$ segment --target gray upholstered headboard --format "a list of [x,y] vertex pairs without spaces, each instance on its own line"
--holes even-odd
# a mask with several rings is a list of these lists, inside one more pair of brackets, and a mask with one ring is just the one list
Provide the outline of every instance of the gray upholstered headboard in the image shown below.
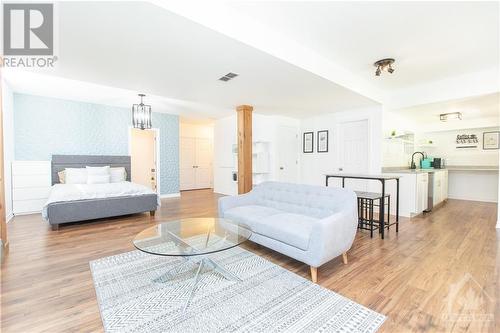
[[127,175],[127,180],[130,181],[131,173],[131,161],[130,156],[93,155],[52,155],[51,166],[52,184],[56,184],[59,183],[59,178],[57,173],[67,168],[84,168],[87,166],[100,166],[121,167],[125,167]]

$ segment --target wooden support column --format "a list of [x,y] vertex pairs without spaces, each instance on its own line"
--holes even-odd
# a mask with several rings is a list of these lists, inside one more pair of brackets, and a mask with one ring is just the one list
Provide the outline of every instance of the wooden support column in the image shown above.
[[243,194],[249,192],[252,188],[253,179],[252,168],[252,115],[253,107],[249,105],[241,105],[236,108],[237,112],[237,122],[238,130],[237,128],[238,140],[238,193]]

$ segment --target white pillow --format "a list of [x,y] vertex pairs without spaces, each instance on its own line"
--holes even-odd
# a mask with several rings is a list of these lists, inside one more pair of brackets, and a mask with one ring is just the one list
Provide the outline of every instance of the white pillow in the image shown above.
[[110,183],[110,175],[88,175],[87,182],[87,184],[103,184]]
[[86,166],[86,168],[88,175],[109,175],[110,173],[110,166],[96,167],[94,167]]
[[124,167],[114,167],[110,168],[110,182],[113,183],[119,182],[126,181],[126,171]]
[[68,184],[86,184],[87,182],[87,172],[86,168],[66,168],[65,171],[65,183]]

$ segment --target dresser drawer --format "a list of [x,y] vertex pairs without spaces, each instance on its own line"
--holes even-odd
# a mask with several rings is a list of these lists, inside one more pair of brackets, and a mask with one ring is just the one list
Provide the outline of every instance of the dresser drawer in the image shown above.
[[50,173],[46,175],[14,175],[12,181],[13,189],[22,188],[28,188],[51,187],[51,180]]
[[17,201],[20,200],[46,199],[48,198],[50,191],[51,187],[35,187],[31,188],[14,188],[13,191],[13,200]]
[[21,175],[49,175],[50,177],[51,171],[51,163],[48,161],[13,161],[12,164],[12,176]]
[[27,200],[13,201],[13,213],[16,215],[22,214],[37,213],[41,212],[42,209],[47,200],[45,199],[36,199],[34,200]]

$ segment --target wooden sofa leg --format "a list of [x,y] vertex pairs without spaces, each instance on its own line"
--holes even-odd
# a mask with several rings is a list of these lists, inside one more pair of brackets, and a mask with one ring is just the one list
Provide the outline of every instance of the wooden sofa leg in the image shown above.
[[153,210],[151,211],[150,212],[150,216],[153,217],[155,216],[155,212],[157,212]]
[[59,225],[57,224],[51,224],[51,230],[53,231],[57,231],[59,229]]
[[313,283],[317,283],[317,274],[318,268],[316,267],[310,266],[311,276],[311,278]]
[[343,259],[343,263],[346,264],[348,264],[347,254],[345,251],[342,255]]

